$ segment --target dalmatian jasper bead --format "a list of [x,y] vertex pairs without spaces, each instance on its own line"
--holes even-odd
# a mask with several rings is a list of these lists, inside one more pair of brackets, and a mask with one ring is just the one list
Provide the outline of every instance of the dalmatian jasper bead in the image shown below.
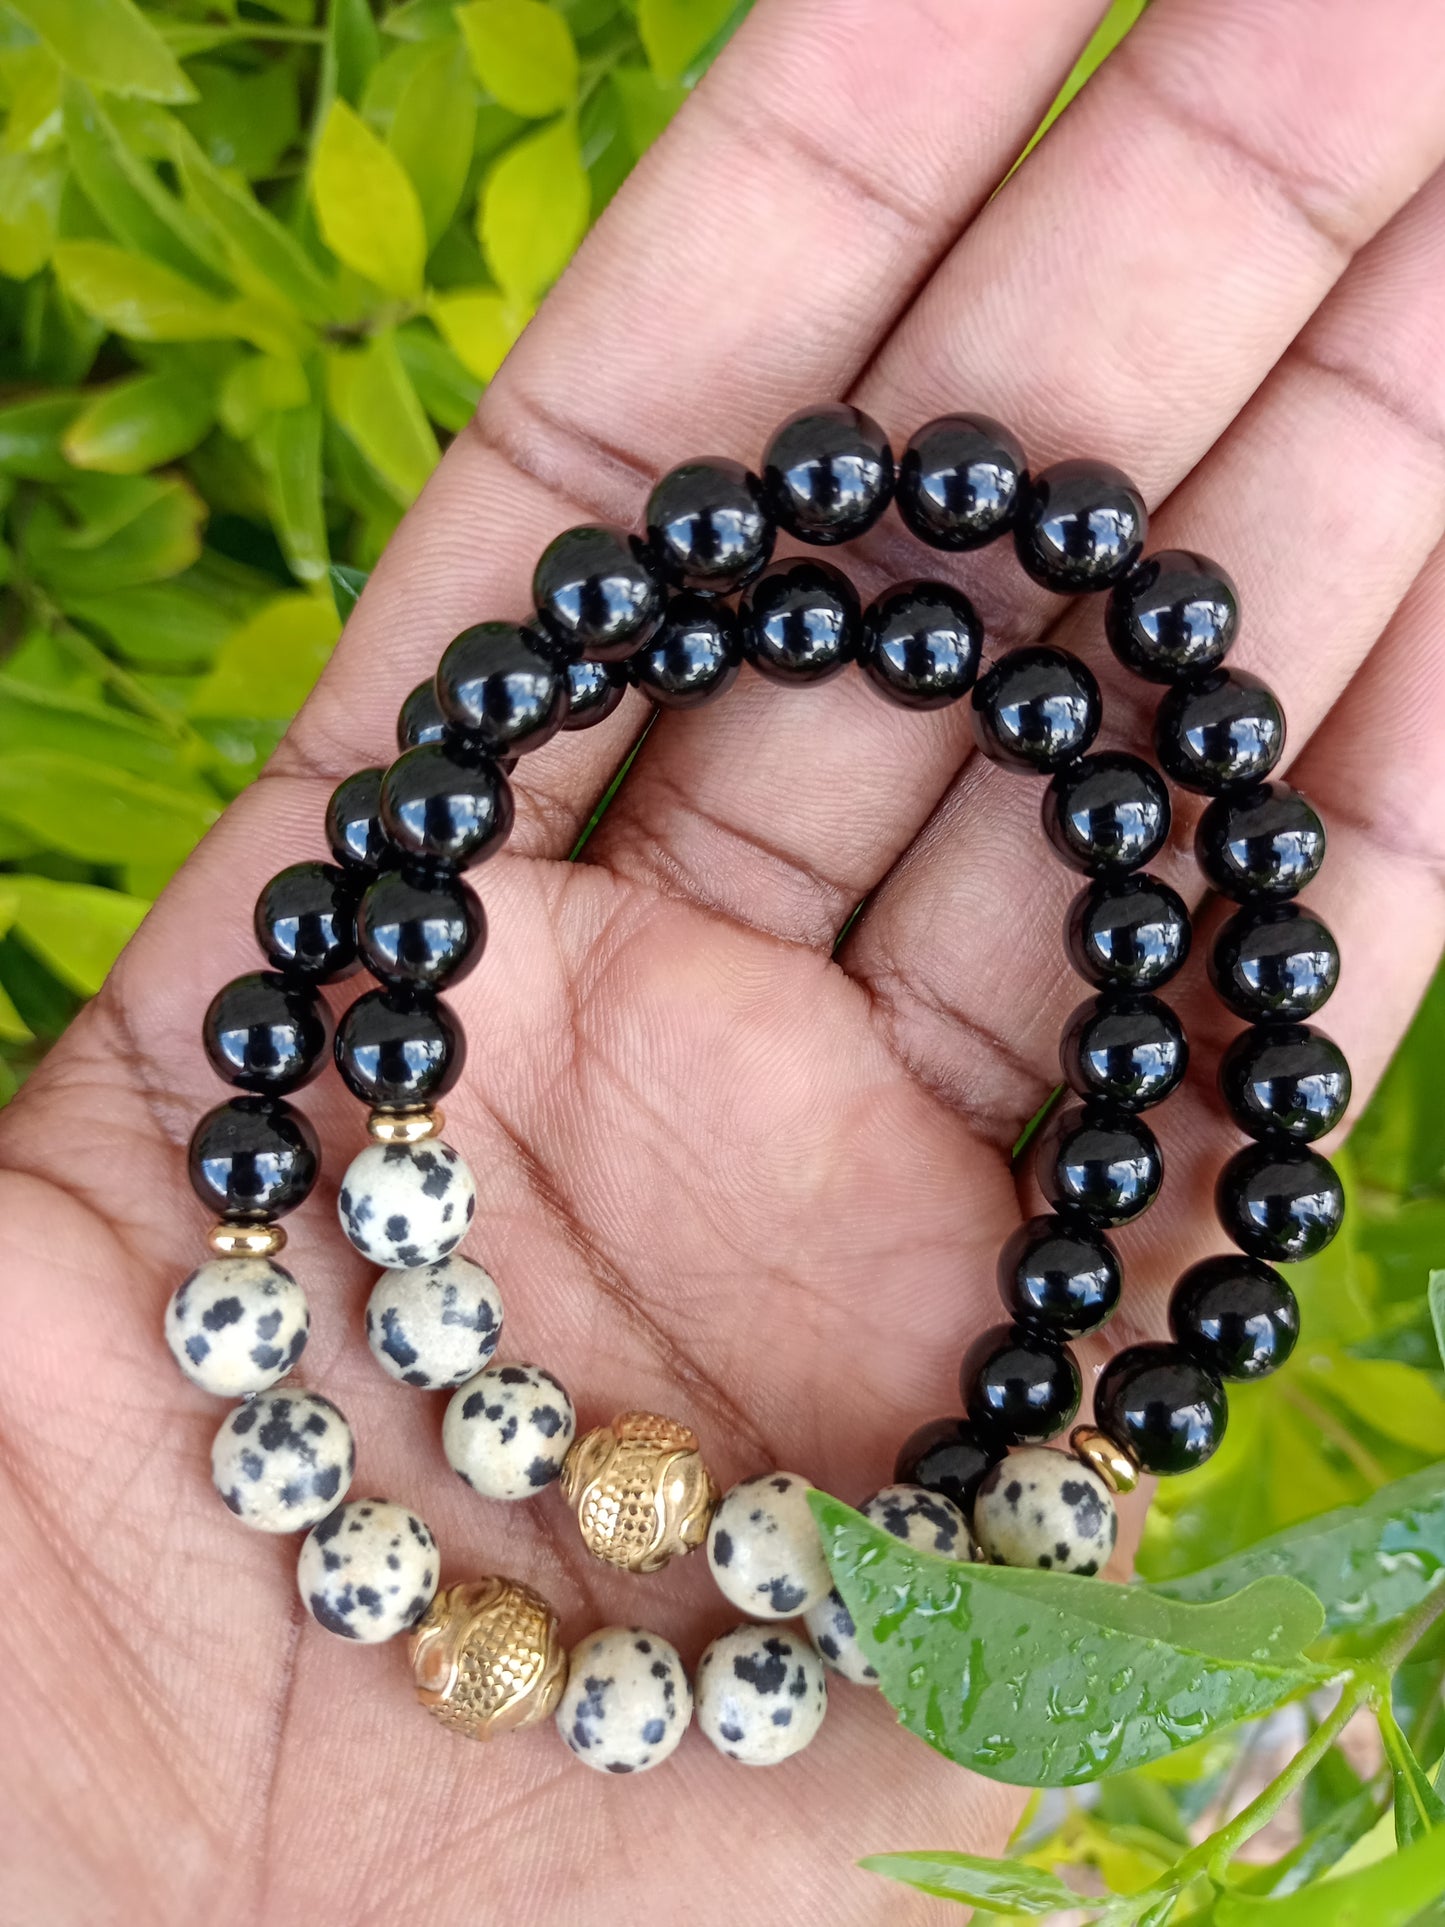
[[[914,1485],[890,1485],[880,1490],[859,1508],[865,1518],[915,1549],[932,1552],[957,1560],[970,1560],[973,1555],[973,1540],[962,1512],[947,1497]],[[824,1600],[804,1614],[805,1627],[828,1668],[855,1684],[876,1685],[879,1675],[861,1648],[852,1616],[837,1589],[832,1589]]]
[[281,1533],[309,1528],[330,1513],[349,1487],[355,1466],[352,1430],[341,1412],[325,1398],[309,1392],[266,1392],[232,1411],[218,1430],[212,1449],[213,1484],[228,1507],[246,1524],[258,1530]]
[[1113,1550],[1117,1533],[1117,1517],[1112,1497],[1100,1477],[1074,1457],[1056,1449],[1033,1446],[1013,1450],[990,1471],[979,1488],[974,1504],[973,1527],[981,1550],[993,1563],[1091,1575],[1105,1564]]
[[749,1766],[775,1765],[804,1749],[820,1728],[827,1705],[826,1676],[818,1656],[803,1639],[783,1629],[745,1624],[719,1637],[706,1648],[699,1663],[695,1684],[698,1725],[712,1744],[726,1756]]
[[360,1152],[348,1167],[337,1199],[340,1218],[348,1239],[362,1255],[387,1268],[409,1269],[433,1265],[449,1255],[463,1238],[475,1212],[475,1184],[468,1166],[451,1147],[434,1138],[412,1143],[372,1143]]
[[460,1477],[484,1497],[501,1500],[524,1499],[535,1495],[558,1477],[576,1429],[575,1409],[567,1392],[551,1374],[531,1364],[491,1364],[461,1386],[449,1401],[443,1421],[443,1450]]
[[428,1527],[403,1505],[368,1498],[338,1506],[308,1533],[298,1557],[297,1578],[301,1599],[314,1619],[329,1632],[363,1643],[381,1643],[410,1628],[420,1620],[435,1595],[439,1565],[437,1545]]
[[567,1684],[555,1716],[561,1738],[578,1759],[598,1772],[625,1774],[646,1771],[666,1761],[679,1744],[692,1716],[693,1695],[678,1652],[665,1639],[639,1628],[605,1627],[579,1644],[571,1653]]
[[278,1263],[266,1258],[231,1257],[212,1259],[191,1274],[174,1293],[167,1306],[164,1324],[166,1340],[181,1370],[198,1388],[220,1397],[239,1398],[270,1389],[297,1363],[309,1335],[309,1312],[304,1294],[292,1275]]
[[807,1502],[810,1481],[795,1473],[773,1472],[742,1482],[727,1492],[713,1515],[707,1542],[708,1560],[717,1585],[731,1604],[757,1619],[785,1619],[809,1610],[827,1597],[831,1584],[819,1531]]
[[429,1266],[383,1271],[372,1292],[365,1313],[366,1336],[374,1358],[390,1377],[410,1386],[427,1389],[455,1386],[474,1376],[493,1357],[500,1335],[504,1307],[494,1281],[480,1265],[455,1254]]

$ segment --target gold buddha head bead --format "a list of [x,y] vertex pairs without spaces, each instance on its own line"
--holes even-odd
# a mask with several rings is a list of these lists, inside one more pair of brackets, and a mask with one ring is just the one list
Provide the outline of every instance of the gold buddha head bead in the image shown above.
[[659,1415],[628,1412],[576,1439],[567,1453],[559,1483],[577,1515],[585,1546],[597,1558],[638,1574],[660,1570],[671,1557],[692,1551],[703,1543],[720,1493],[701,1458],[697,1436],[689,1427]]
[[434,1716],[457,1733],[482,1740],[544,1720],[554,1712],[566,1684],[567,1658],[556,1616],[542,1597],[520,1582],[492,1576],[441,1590],[409,1638],[408,1647],[418,1699]]

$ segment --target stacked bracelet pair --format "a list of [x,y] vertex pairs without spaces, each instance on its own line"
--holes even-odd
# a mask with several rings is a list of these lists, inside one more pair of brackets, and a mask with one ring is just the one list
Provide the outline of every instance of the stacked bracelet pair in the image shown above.
[[[458,1250],[477,1205],[472,1173],[442,1137],[439,1102],[463,1071],[465,1036],[441,992],[478,962],[487,920],[462,872],[502,848],[513,822],[509,770],[559,731],[599,723],[634,685],[662,708],[696,707],[725,691],[744,662],[785,685],[823,681],[855,664],[887,699],[923,710],[970,698],[977,747],[996,764],[1042,778],[1046,840],[1086,880],[1066,919],[1069,960],[1095,992],[1067,1021],[1059,1057],[1071,1095],[1038,1134],[1035,1169],[1048,1206],[1007,1240],[997,1271],[1006,1320],[974,1341],[960,1370],[962,1412],[917,1429],[864,1514],[911,1544],[958,1557],[1092,1574],[1114,1548],[1117,1491],[1203,1462],[1223,1436],[1226,1380],[1260,1377],[1284,1362],[1299,1331],[1295,1298],[1274,1265],[1318,1252],[1341,1222],[1340,1182],[1311,1144],[1344,1116],[1350,1073],[1337,1047],[1309,1024],[1339,975],[1331,932],[1293,900],[1320,868],[1325,831],[1306,799],[1270,778],[1284,748],[1284,716],[1263,682],[1223,665],[1239,624],[1236,590],[1218,565],[1180,550],[1143,557],[1146,506],[1126,477],[1101,462],[1064,462],[1031,477],[1015,438],[985,416],[949,416],[918,430],[897,465],[880,427],[854,407],[825,405],[782,424],[756,476],[732,460],[691,461],[665,475],[651,494],[643,537],[595,525],[560,534],[537,563],[534,622],[483,622],[461,633],[400,711],[398,759],[344,780],[326,810],[333,861],[292,864],[262,889],[254,926],[269,967],[226,985],[207,1010],[204,1042],[213,1067],[242,1093],[201,1118],[189,1148],[192,1187],[216,1215],[208,1259],[170,1299],[166,1333],[180,1368],[203,1390],[239,1400],[215,1437],[212,1477],[236,1517],[263,1531],[307,1530],[297,1569],[302,1600],[321,1626],[368,1644],[408,1630],[417,1694],[449,1726],[480,1738],[554,1713],[576,1756],[612,1773],[643,1770],[668,1757],[692,1716],[724,1753],[754,1765],[785,1758],[813,1737],[826,1708],[825,1668],[860,1682],[876,1678],[829,1576],[801,1475],[769,1471],[719,1496],[690,1427],[664,1415],[630,1412],[579,1436],[569,1393],[542,1367],[496,1359],[504,1311],[492,1277]],[[1142,1114],[1184,1079],[1189,1047],[1177,1014],[1157,995],[1188,957],[1192,926],[1182,897],[1147,868],[1171,833],[1170,792],[1159,770],[1134,755],[1095,751],[1102,696],[1084,663],[1051,645],[1014,648],[980,673],[983,631],[969,599],[944,581],[908,581],[863,607],[847,575],[816,556],[771,560],[778,530],[814,547],[846,543],[870,529],[892,501],[913,535],[941,551],[970,551],[1008,533],[1029,576],[1060,595],[1106,590],[1108,641],[1129,669],[1166,687],[1154,724],[1158,765],[1180,787],[1208,798],[1194,843],[1206,883],[1239,906],[1212,943],[1209,974],[1227,1009],[1248,1021],[1220,1065],[1223,1101],[1249,1139],[1219,1174],[1217,1216],[1236,1249],[1186,1269],[1170,1297],[1171,1342],[1127,1347],[1098,1379],[1092,1425],[1073,1429],[1082,1383],[1067,1341],[1101,1328],[1119,1303],[1123,1271],[1109,1232],[1147,1210],[1164,1179],[1160,1148]],[[481,1497],[515,1502],[560,1485],[591,1554],[638,1574],[703,1545],[721,1590],[749,1618],[704,1651],[693,1687],[672,1645],[639,1627],[604,1627],[566,1656],[552,1609],[530,1587],[494,1575],[438,1592],[439,1552],[422,1519],[392,1501],[350,1500],[352,1432],[333,1404],[288,1383],[310,1329],[304,1293],[279,1262],[283,1215],[306,1198],[320,1168],[315,1132],[285,1098],[319,1072],[330,1048],[347,1087],[368,1107],[369,1144],[351,1161],[338,1195],[346,1237],[382,1270],[365,1309],[366,1338],[381,1370],[408,1387],[447,1390],[442,1449]],[[332,1027],[318,989],[361,964],[378,980]]]

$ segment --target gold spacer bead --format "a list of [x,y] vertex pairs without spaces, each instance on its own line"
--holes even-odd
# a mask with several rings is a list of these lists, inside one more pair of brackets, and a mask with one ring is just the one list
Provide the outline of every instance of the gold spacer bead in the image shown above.
[[559,1481],[564,1495],[576,1513],[584,1545],[594,1557],[634,1573],[656,1572],[672,1558],[693,1551],[703,1543],[720,1493],[702,1460],[696,1433],[680,1422],[653,1414],[630,1412],[575,1439],[567,1454]]
[[557,1618],[547,1601],[525,1584],[490,1575],[477,1581],[461,1583],[439,1592],[409,1638],[408,1649],[418,1701],[442,1723],[461,1735],[481,1740],[537,1723],[553,1714],[566,1686],[567,1658]]
[[444,1123],[443,1113],[438,1109],[402,1113],[374,1110],[369,1113],[367,1121],[368,1134],[374,1141],[386,1144],[409,1144],[419,1142],[440,1133]]
[[286,1247],[287,1235],[283,1226],[272,1224],[246,1224],[222,1220],[212,1226],[206,1234],[206,1243],[213,1254],[220,1257],[243,1257],[259,1258],[275,1256]]
[[1071,1432],[1069,1441],[1072,1452],[1101,1479],[1111,1492],[1117,1494],[1131,1492],[1139,1482],[1140,1468],[1130,1453],[1106,1434],[1096,1428],[1081,1425]]

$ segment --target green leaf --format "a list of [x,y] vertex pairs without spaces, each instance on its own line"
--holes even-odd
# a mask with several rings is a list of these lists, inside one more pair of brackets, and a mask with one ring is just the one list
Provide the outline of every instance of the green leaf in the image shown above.
[[677,81],[662,82],[647,68],[620,64],[612,69],[610,81],[617,95],[628,142],[634,157],[640,157],[669,123],[687,92]]
[[381,31],[404,41],[423,41],[440,36],[449,36],[455,29],[452,0],[404,0],[404,4],[389,9],[381,22]]
[[30,749],[53,749],[81,755],[159,782],[193,789],[195,760],[181,733],[69,688],[48,688],[32,685],[12,674],[0,672],[0,756]]
[[483,383],[492,378],[531,317],[532,305],[491,291],[476,291],[432,296],[428,311],[463,367]]
[[97,474],[77,477],[64,494],[75,518],[67,521],[57,501],[38,501],[26,529],[24,546],[32,571],[54,591],[72,594],[101,593],[176,575],[198,559],[205,507],[188,483],[177,476],[115,477]]
[[7,47],[3,56],[3,84],[8,97],[8,112],[0,147],[9,152],[39,152],[58,141],[61,134],[60,93],[62,70],[49,49],[37,41],[27,45]]
[[543,118],[571,106],[577,95],[578,63],[571,32],[560,14],[541,0],[472,0],[455,11],[478,77],[499,105],[528,118]]
[[1436,1270],[1431,1272],[1428,1285],[1428,1303],[1436,1341],[1442,1361],[1445,1361],[1445,1270]]
[[0,153],[0,273],[22,281],[38,273],[51,258],[56,242],[66,171],[64,156],[52,153]]
[[215,417],[214,399],[199,382],[186,373],[156,373],[131,376],[99,392],[67,429],[63,443],[66,456],[76,467],[116,474],[137,474],[173,460],[192,449],[210,429]]
[[387,143],[408,174],[421,205],[428,245],[433,245],[447,227],[459,205],[472,163],[476,117],[476,95],[459,39],[448,39],[427,43],[397,101]]
[[1445,973],[1437,973],[1368,1107],[1351,1132],[1350,1149],[1365,1183],[1403,1195],[1427,1187],[1438,1187],[1445,1174],[1445,1117],[1438,1099],[1438,1070],[1445,1057]]
[[262,420],[251,442],[266,475],[275,529],[293,574],[303,583],[316,584],[323,579],[328,565],[329,553],[323,499],[322,448],[322,410],[319,402],[310,402],[304,407],[282,409]]
[[193,101],[196,92],[162,38],[131,0],[10,0],[14,10],[41,36],[68,72],[108,92],[168,102]]
[[1272,1578],[1208,1606],[1184,1607],[1148,1588],[1118,1586],[1076,1576],[961,1564],[914,1552],[834,1499],[810,1494],[834,1580],[902,1723],[950,1758],[992,1778],[1030,1786],[1072,1785],[1133,1767],[1273,1707],[1326,1676],[1300,1653],[1318,1632],[1322,1613],[1313,1597],[1292,1579]]
[[1019,1862],[946,1851],[877,1854],[858,1861],[860,1868],[902,1883],[930,1895],[966,1903],[983,1912],[1041,1917],[1065,1909],[1072,1910],[1091,1905],[1050,1873]]
[[305,371],[299,362],[287,357],[256,355],[237,360],[224,377],[219,398],[219,415],[228,433],[242,440],[251,437],[269,415],[307,405],[312,396]]
[[271,175],[300,135],[297,67],[294,60],[283,57],[242,73],[218,60],[194,62],[188,70],[201,95],[197,105],[180,109],[180,117],[215,167],[236,170],[251,180]]
[[205,563],[171,580],[109,590],[100,595],[77,593],[63,586],[60,600],[68,617],[104,632],[120,655],[132,662],[173,669],[196,670],[207,666],[228,634],[257,604],[254,595],[228,595]]
[[181,861],[219,814],[219,808],[196,794],[159,785],[74,755],[50,750],[13,753],[0,760],[0,816],[30,832],[46,847],[89,863],[120,864],[142,859],[156,862]]
[[384,290],[401,298],[420,295],[426,252],[426,233],[421,204],[403,165],[342,99],[333,103],[318,144],[310,185],[323,238],[339,259]]
[[561,119],[518,141],[503,154],[487,178],[480,203],[478,236],[492,273],[502,290],[521,303],[534,300],[561,274],[587,227],[592,195],[572,122]]
[[276,598],[226,640],[211,671],[194,692],[187,708],[193,717],[252,716],[290,718],[304,701],[330,654],[340,627],[331,598],[322,595],[290,594]]
[[378,31],[368,0],[332,0],[328,12],[322,106],[328,108],[336,97],[353,106],[359,103],[368,78],[379,57],[380,47]]
[[77,393],[52,393],[0,407],[0,474],[42,481],[62,481],[70,471],[61,449],[61,440],[84,399]]
[[343,564],[333,564],[328,572],[336,610],[340,621],[344,624],[358,601],[368,579],[368,572]]
[[59,243],[53,261],[62,286],[76,303],[117,333],[142,341],[182,341],[224,338],[240,332],[235,323],[236,304],[218,300],[167,267],[106,242],[79,240]]
[[400,359],[392,332],[383,330],[362,348],[331,351],[327,357],[327,391],[330,411],[402,505],[408,505],[422,488],[439,456],[434,436]]
[[660,82],[676,82],[689,72],[735,12],[735,0],[638,0],[637,15],[638,28],[651,70]]
[[428,417],[452,434],[458,433],[471,421],[483,384],[468,370],[447,343],[425,321],[407,324],[397,331],[396,343],[404,368]]
[[234,281],[253,296],[288,302],[304,320],[319,327],[339,318],[334,294],[299,243],[247,190],[226,178],[196,149],[183,154],[177,162],[187,196],[213,228],[224,248]]
[[14,900],[14,928],[63,983],[84,997],[97,992],[122,948],[127,943],[150,906],[144,900],[112,890],[17,873],[4,878],[4,892]]
[[1395,1719],[1391,1708],[1382,1700],[1375,1711],[1394,1786],[1394,1811],[1397,1844],[1402,1849],[1433,1829],[1445,1827],[1445,1806]]
[[1425,1906],[1445,1894],[1445,1830],[1435,1829],[1402,1852],[1360,1870],[1316,1883],[1282,1898],[1256,1898],[1238,1893],[1225,1893],[1214,1903],[1213,1927],[1406,1927]]
[[1423,1454],[1434,1454],[1445,1448],[1445,1401],[1427,1375],[1404,1364],[1358,1357],[1346,1358],[1328,1344],[1314,1347],[1309,1363],[1318,1387],[1378,1432]]

